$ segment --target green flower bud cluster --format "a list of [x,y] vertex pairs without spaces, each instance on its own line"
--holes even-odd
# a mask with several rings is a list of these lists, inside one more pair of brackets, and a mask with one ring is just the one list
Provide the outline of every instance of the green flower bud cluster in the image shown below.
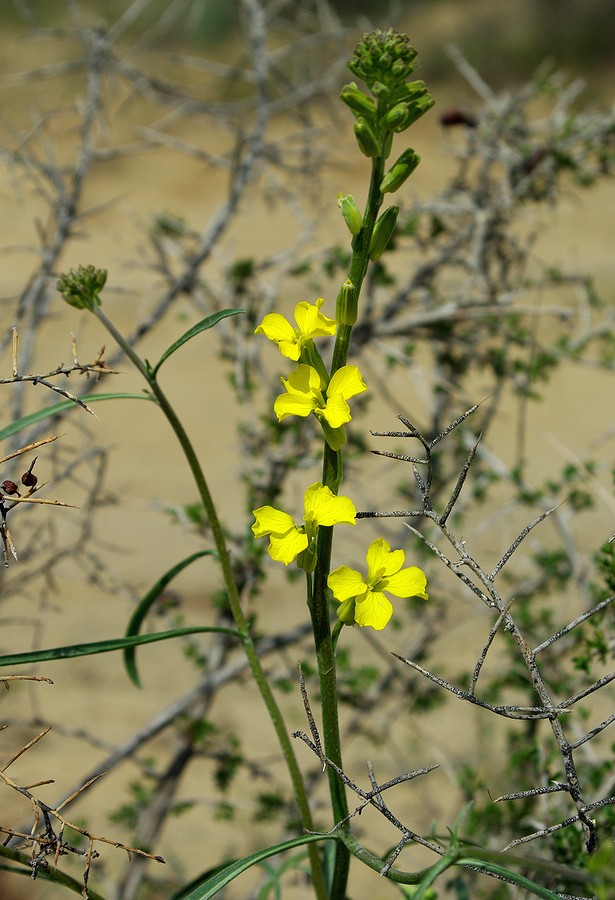
[[83,266],[79,265],[76,269],[71,269],[67,274],[63,274],[58,280],[56,286],[62,297],[68,304],[78,309],[86,309],[93,312],[96,305],[101,305],[100,294],[107,280],[107,269],[96,269],[93,265]]
[[[407,81],[416,66],[417,55],[405,35],[390,30],[386,32],[378,31],[364,35],[348,64],[352,73],[363,80],[373,95],[369,97],[354,81],[344,86],[340,96],[353,112],[355,119],[354,131],[360,151],[368,157],[387,159],[390,155],[393,135],[404,131],[428,111],[435,104],[424,82],[419,80]],[[420,158],[409,148],[402,154],[383,180],[381,189],[383,193],[396,191],[417,166]]]
[[353,74],[364,81],[372,91],[377,82],[389,86],[405,81],[416,67],[417,53],[410,44],[407,36],[390,29],[385,32],[378,30],[369,34],[365,34],[357,46],[348,66]]

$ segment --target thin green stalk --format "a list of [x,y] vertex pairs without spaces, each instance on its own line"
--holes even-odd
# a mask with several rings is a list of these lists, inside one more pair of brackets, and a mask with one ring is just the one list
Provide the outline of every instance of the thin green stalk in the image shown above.
[[[306,831],[315,831],[303,780],[281,712],[270,687],[256,651],[242,607],[233,572],[231,560],[223,529],[203,471],[197,455],[180,419],[145,362],[137,355],[98,305],[93,310],[101,322],[146,380],[159,406],[177,437],[192,474],[202,503],[206,512],[219,557],[230,609],[235,623],[243,638],[243,644],[247,659],[275,730],[291,779],[303,826]],[[318,900],[327,900],[327,892],[317,845],[308,846],[314,889]]]
[[[347,277],[354,287],[358,301],[369,263],[369,250],[374,228],[382,203],[382,196],[380,188],[384,170],[384,157],[373,158],[369,192],[361,231],[352,239],[352,255]],[[345,365],[348,357],[352,329],[352,325],[341,325],[338,329],[333,354],[331,370],[331,375],[340,368]]]
[[[339,724],[334,643],[332,639],[327,596],[327,579],[330,572],[333,535],[333,527],[320,527],[318,537],[318,552],[311,611],[320,682],[323,738],[326,756],[343,769]],[[363,227],[352,241],[352,254],[348,277],[355,289],[358,300],[369,262],[369,249],[374,227],[382,201],[379,185],[382,179],[384,162],[382,156],[372,160],[372,174]],[[336,846],[334,874],[330,894],[331,900],[345,899],[351,854],[347,846],[340,841]],[[322,483],[337,494],[342,476],[342,455],[324,444]],[[344,785],[331,767],[328,771],[329,786],[334,823],[338,823],[348,817],[348,807]],[[352,331],[352,325],[339,325],[332,358],[331,374],[346,364]]]

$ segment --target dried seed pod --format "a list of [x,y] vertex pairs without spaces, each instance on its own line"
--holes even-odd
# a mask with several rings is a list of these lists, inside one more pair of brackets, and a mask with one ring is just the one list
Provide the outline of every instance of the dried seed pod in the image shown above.
[[8,495],[14,495],[19,493],[18,489],[18,485],[14,482],[10,480],[5,480],[0,485],[3,491]]
[[33,487],[37,485],[38,480],[37,476],[33,474],[33,468],[36,462],[38,457],[35,457],[30,466],[28,470],[22,475],[21,480],[22,484],[27,487]]

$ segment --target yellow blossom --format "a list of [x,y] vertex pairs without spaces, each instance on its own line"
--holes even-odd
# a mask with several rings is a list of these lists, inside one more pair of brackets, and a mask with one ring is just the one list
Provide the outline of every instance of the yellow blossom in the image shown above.
[[265,315],[262,322],[255,330],[255,334],[263,334],[269,339],[276,343],[283,356],[295,361],[299,360],[304,346],[315,337],[335,335],[337,323],[320,312],[320,308],[325,303],[324,299],[320,298],[313,304],[303,301],[296,305],[294,315],[297,327],[293,326],[285,317],[278,313],[272,313]]
[[391,551],[390,546],[383,538],[373,541],[366,554],[367,574],[365,580],[359,572],[346,566],[342,566],[331,572],[328,578],[328,585],[335,597],[341,604],[338,610],[338,617],[346,624],[351,625],[356,623],[362,626],[370,626],[377,630],[383,629],[392,617],[393,606],[382,591],[386,591],[394,596],[404,598],[416,596],[428,600],[426,589],[427,580],[422,570],[415,566],[404,568],[405,554],[403,550]]
[[357,366],[343,366],[334,373],[326,388],[316,368],[301,363],[288,379],[281,379],[287,393],[278,396],[274,404],[274,411],[279,421],[290,415],[306,417],[313,412],[321,422],[328,442],[332,449],[338,450],[346,440],[343,425],[352,419],[348,399],[367,389]]
[[287,565],[302,553],[299,564],[308,571],[313,571],[315,543],[319,525],[330,526],[342,523],[356,524],[356,509],[350,498],[334,495],[331,490],[320,482],[316,482],[307,489],[304,496],[304,511],[303,524],[297,525],[290,515],[271,506],[264,506],[254,510],[255,522],[251,528],[256,538],[270,535],[270,541],[268,551],[271,558]]

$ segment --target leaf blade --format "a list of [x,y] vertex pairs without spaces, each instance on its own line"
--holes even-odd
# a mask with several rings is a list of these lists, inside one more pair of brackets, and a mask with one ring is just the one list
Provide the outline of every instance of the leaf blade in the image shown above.
[[311,834],[303,835],[263,849],[233,862],[221,869],[216,870],[204,883],[199,884],[194,881],[174,895],[172,900],[208,900],[224,887],[241,874],[253,866],[276,854],[314,842],[322,840],[339,840],[339,836],[336,832],[327,834]]
[[[46,406],[15,421],[0,430],[0,441],[1,441],[46,418],[51,417],[71,407],[79,407],[73,400],[66,400]],[[134,393],[114,392],[86,395],[80,396],[80,400],[87,404],[103,400],[120,399],[137,399],[155,402],[152,395],[145,393]]]
[[158,371],[162,365],[173,353],[190,340],[202,332],[211,328],[224,318],[240,314],[245,314],[246,310],[242,308],[228,308],[209,315],[194,325],[183,334],[167,348],[151,371],[152,378],[155,378]]
[[[152,605],[158,598],[167,585],[182,571],[197,559],[207,556],[218,556],[217,551],[209,549],[196,552],[182,560],[165,572],[139,602],[129,621],[125,634],[128,637],[138,634],[141,626]],[[124,648],[124,664],[130,679],[137,687],[142,687],[136,665],[136,645]]]
[[0,667],[31,664],[105,653],[124,649],[125,647],[157,642],[183,636],[200,633],[225,633],[243,640],[241,633],[231,628],[207,626],[186,627],[143,635],[135,635],[130,637],[114,638],[96,642],[70,645],[42,650],[25,652],[14,654],[5,654],[0,657]]

